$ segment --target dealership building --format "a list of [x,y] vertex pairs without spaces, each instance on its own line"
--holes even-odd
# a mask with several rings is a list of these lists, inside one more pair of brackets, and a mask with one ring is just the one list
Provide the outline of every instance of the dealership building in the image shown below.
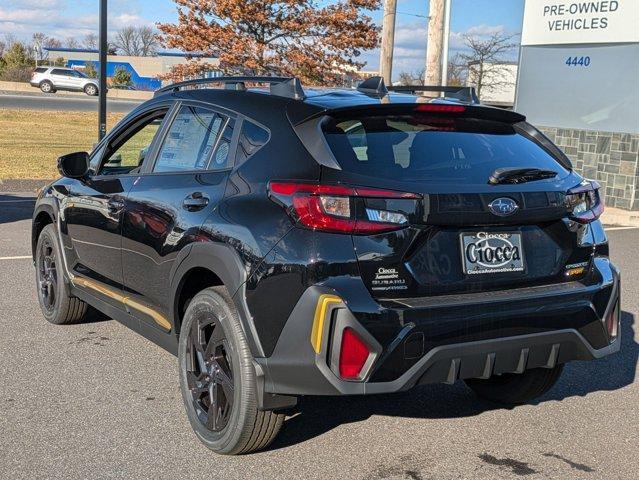
[[[133,86],[139,90],[145,90],[154,91],[161,87],[162,83],[159,76],[169,73],[174,66],[187,63],[188,57],[183,53],[161,52],[153,56],[131,56],[109,55],[107,61],[107,77],[112,77],[117,69],[121,68],[130,72]],[[99,67],[99,50],[87,49],[55,48],[46,48],[50,61],[62,58],[68,67],[79,69],[83,69],[88,62],[93,62],[97,70]],[[206,75],[212,77],[220,75],[216,68],[219,64],[219,59],[211,57],[200,57],[202,62],[212,65],[212,70]]]
[[566,0],[526,0],[525,7],[515,107],[562,148],[571,159],[577,171],[587,178],[596,180],[602,185],[607,205],[626,209],[639,210],[639,0],[610,0],[588,1]]

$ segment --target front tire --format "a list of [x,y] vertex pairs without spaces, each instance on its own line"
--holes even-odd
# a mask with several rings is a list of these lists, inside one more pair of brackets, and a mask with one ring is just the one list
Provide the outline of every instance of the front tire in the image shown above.
[[521,374],[507,373],[486,379],[469,379],[465,380],[466,385],[473,390],[476,395],[487,400],[508,405],[516,405],[525,404],[547,393],[557,382],[563,370],[563,365],[558,365],[551,369],[539,368],[528,370]]
[[256,379],[252,356],[231,298],[223,287],[213,287],[202,291],[193,298],[186,311],[181,329],[178,350],[180,385],[188,419],[197,437],[210,449],[219,454],[237,454],[248,453],[265,448],[273,441],[281,428],[285,415],[269,411],[258,411]]
[[91,84],[89,84],[84,87],[84,93],[89,96],[94,96],[98,95],[98,89],[95,85]]
[[44,316],[48,322],[58,325],[75,323],[83,319],[88,307],[86,303],[70,294],[69,288],[64,278],[61,252],[57,240],[56,229],[52,223],[44,227],[38,239],[36,250],[36,279],[39,303]]

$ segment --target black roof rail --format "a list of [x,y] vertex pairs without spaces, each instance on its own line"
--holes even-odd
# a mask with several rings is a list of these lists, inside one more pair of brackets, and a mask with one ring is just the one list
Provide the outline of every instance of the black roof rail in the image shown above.
[[480,104],[480,100],[477,96],[476,91],[474,87],[456,86],[435,86],[413,85],[401,86],[389,86],[387,90],[402,93],[410,93],[414,94],[418,92],[436,92],[445,93],[448,98],[452,98],[472,104]]
[[358,85],[357,90],[360,92],[371,95],[377,95],[382,96],[387,95],[388,91],[382,76],[373,76],[363,81],[363,82]]
[[155,93],[156,96],[169,92],[175,92],[192,87],[196,87],[205,85],[223,84],[225,89],[244,91],[246,90],[246,83],[269,84],[271,94],[299,100],[306,98],[299,79],[292,77],[260,76],[223,76],[219,77],[193,79],[175,83],[159,89]]

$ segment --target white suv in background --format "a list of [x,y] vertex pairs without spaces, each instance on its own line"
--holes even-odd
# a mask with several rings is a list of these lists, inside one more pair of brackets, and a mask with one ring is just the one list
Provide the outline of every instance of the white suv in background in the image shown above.
[[39,88],[45,93],[54,93],[58,90],[75,91],[82,91],[88,95],[93,96],[97,95],[99,91],[97,80],[89,77],[81,71],[68,68],[54,67],[38,67],[34,70],[30,82],[31,86]]

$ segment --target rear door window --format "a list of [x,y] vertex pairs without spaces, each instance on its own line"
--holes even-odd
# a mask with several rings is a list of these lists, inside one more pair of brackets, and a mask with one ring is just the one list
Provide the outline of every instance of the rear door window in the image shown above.
[[173,172],[199,170],[211,168],[215,170],[225,169],[229,167],[229,157],[230,141],[232,134],[232,120],[214,111],[196,106],[184,105],[180,109],[168,131],[158,155],[153,172]]
[[568,173],[552,155],[535,142],[520,134],[512,124],[468,118],[431,115],[380,116],[334,119],[324,126],[325,137],[338,162],[345,171],[366,175],[409,181],[434,180],[446,182],[471,181],[485,183],[494,169],[506,167],[527,167],[554,170],[561,176]]

